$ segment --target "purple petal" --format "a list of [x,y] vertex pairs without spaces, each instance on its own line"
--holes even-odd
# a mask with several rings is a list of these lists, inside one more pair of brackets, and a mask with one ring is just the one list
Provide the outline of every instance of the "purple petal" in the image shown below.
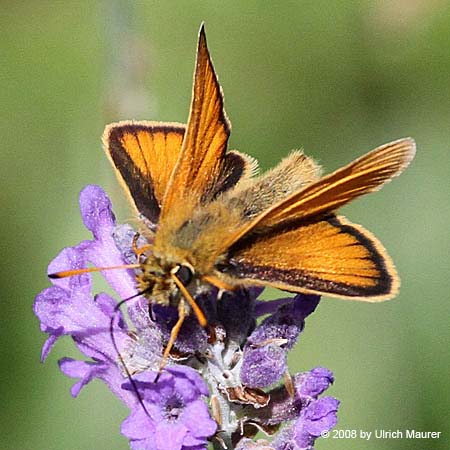
[[[140,385],[145,388],[146,387],[156,386],[155,385],[155,381],[157,374],[157,372],[149,371],[144,371],[146,372],[139,373],[134,376],[134,380]],[[163,372],[160,377],[158,383],[159,385],[159,381],[164,381],[168,378],[169,378],[166,374],[166,372]]]
[[[71,301],[69,292],[56,286],[52,286],[52,287],[44,289],[41,293],[37,295],[34,304],[34,312],[40,321],[41,329],[42,331],[51,333],[55,330],[63,330],[59,335],[69,333],[75,329],[79,330],[83,330],[83,327],[77,327],[67,315],[66,307]],[[83,301],[81,307],[87,302]]]
[[[93,233],[95,240],[89,242],[86,246],[86,258],[96,267],[110,267],[126,264],[125,256],[116,245],[113,234],[115,230],[115,219],[111,209],[111,203],[105,192],[98,186],[92,185],[86,187],[80,194],[80,210],[86,227]],[[122,300],[137,294],[134,272],[129,269],[114,269],[101,272],[106,281],[117,293]],[[137,326],[145,327],[148,322],[147,301],[140,296],[127,303],[131,319]]]
[[[145,399],[152,403],[159,404],[163,403],[164,399],[172,395],[174,390],[174,377],[166,371],[163,371],[156,384],[155,381],[158,374],[156,371],[146,371],[135,375],[133,377],[135,384],[139,391]],[[134,388],[129,379],[123,383],[123,388],[127,390],[134,391]]]
[[209,413],[208,408],[204,401],[200,400],[196,400],[186,405],[182,417],[181,415],[181,420],[189,430],[192,435],[198,438],[213,436],[217,429],[217,424],[211,417]]
[[177,383],[181,378],[185,378],[195,388],[197,392],[197,396],[200,394],[208,396],[209,394],[208,386],[202,378],[197,371],[187,366],[173,365],[166,370],[171,373],[176,377],[176,388],[182,387],[181,385],[177,385]]
[[[154,426],[149,432],[154,433],[155,443],[158,450],[173,449],[204,444],[209,436],[215,433],[217,426],[215,422],[210,416],[207,405],[199,398],[203,393],[207,393],[206,385],[197,372],[189,367],[176,365],[170,367],[163,372],[157,383],[154,383],[155,374],[151,372],[143,372],[134,377],[135,383],[145,403],[146,408]],[[122,433],[135,440],[148,438],[148,428],[142,428],[146,422],[141,412],[135,412],[123,424]],[[179,412],[171,418],[168,417],[169,408],[173,405],[173,400],[182,402],[175,408],[180,408]],[[126,381],[122,386],[126,389],[132,389],[130,381]],[[143,411],[138,403],[136,407],[138,411]]]
[[294,297],[294,305],[295,309],[294,310],[296,315],[300,318],[304,319],[315,311],[320,301],[320,296],[314,295],[299,294]]
[[255,309],[255,317],[259,317],[263,315],[275,313],[278,309],[280,307],[286,304],[293,302],[292,296],[287,298],[283,298],[274,300],[260,300],[256,302]]
[[98,185],[88,185],[81,191],[79,200],[81,213],[83,221],[87,229],[91,231],[96,239],[101,239],[106,230],[111,231],[115,224],[115,218],[112,209],[111,203],[105,192]]
[[[98,357],[98,353],[105,355],[114,360],[117,358],[117,352],[112,343],[110,333],[110,317],[104,314],[102,310],[107,302],[115,302],[104,293],[101,297],[101,308],[96,304],[93,299],[82,290],[76,290],[71,293],[58,287],[54,286],[43,290],[36,298],[34,305],[34,312],[41,322],[41,329],[46,332],[58,336],[71,334],[79,344],[90,347],[95,353],[85,352],[85,355]],[[118,346],[123,348],[130,339],[123,330],[115,326],[113,331]]]
[[121,428],[121,433],[125,436],[133,440],[137,440],[146,439],[152,436],[155,430],[155,424],[153,420],[148,416],[141,406],[142,405],[137,405],[135,409],[131,413],[122,423]]
[[304,326],[304,318],[313,311],[319,302],[319,296],[298,295],[287,303],[282,298],[283,305],[272,315],[266,318],[250,335],[244,348],[244,357],[241,373],[241,381],[249,387],[266,387],[275,382],[282,376],[286,369],[286,352],[294,345]]
[[323,397],[311,403],[306,409],[304,416],[304,429],[313,436],[319,436],[324,431],[328,431],[336,425],[337,421],[337,417],[336,413],[340,402],[336,399],[332,397]]
[[138,440],[131,440],[130,443],[130,449],[133,450],[158,450],[155,445],[154,437],[153,436],[151,437],[146,439]]
[[[297,440],[294,436],[294,429],[292,425],[289,425],[281,430],[276,436],[272,443],[272,447],[276,450],[313,450],[313,447],[309,446],[313,444],[313,441],[308,434],[306,437],[300,444],[298,437]],[[241,450],[251,450],[251,447],[248,447]]]
[[103,314],[93,303],[93,299],[88,295],[75,291],[72,295],[67,291],[55,286],[46,289],[37,296],[35,301],[34,308],[35,313],[41,321],[41,329],[48,332],[62,327],[64,330],[64,334],[71,334],[79,332],[85,333],[88,328],[95,327],[99,325],[106,325]]
[[292,348],[304,326],[304,320],[306,316],[312,312],[317,305],[319,300],[318,296],[297,295],[291,302],[280,307],[275,314],[265,319],[253,332],[248,339],[249,343],[257,344],[272,339],[284,339],[287,341],[284,346],[287,349]]
[[43,345],[41,352],[41,359],[40,357],[41,363],[45,361],[49,353],[55,344],[57,340],[62,334],[62,328],[55,330],[54,334],[50,335]]
[[94,297],[94,302],[105,317],[111,318],[114,314],[114,324],[117,324],[118,327],[124,329],[126,328],[126,326],[123,314],[120,309],[116,309],[117,305],[117,301],[105,293],[100,293]]
[[[85,268],[87,266],[86,251],[86,243],[82,243],[75,247],[65,247],[50,263],[47,270],[47,274],[51,274],[62,271]],[[89,294],[91,289],[91,274],[83,274],[81,275],[74,276],[58,279],[52,279],[51,281],[53,285],[70,291],[75,289],[79,290],[83,290],[84,293]]]
[[183,450],[193,450],[193,448],[205,448],[207,444],[207,439],[204,437],[198,438],[194,436],[193,436],[188,432],[183,441]]
[[327,389],[332,384],[334,380],[333,373],[328,369],[322,367],[318,367],[313,369],[309,372],[303,373],[295,376],[294,381],[295,386],[297,392],[300,397],[317,397]]
[[62,372],[71,377],[82,379],[72,387],[71,392],[73,396],[77,396],[82,388],[96,377],[104,382],[108,387],[124,404],[130,408],[135,407],[137,400],[135,394],[124,390],[121,387],[123,380],[123,375],[117,366],[106,361],[87,362],[74,360],[70,358],[64,358],[59,361],[60,368]]
[[307,407],[302,410],[300,417],[293,426],[293,438],[300,449],[308,449],[313,445],[315,440],[324,432],[329,430],[336,425],[337,421],[336,413],[339,405],[339,401],[331,397],[324,397],[310,403]]
[[98,377],[101,372],[105,370],[104,365],[98,363],[74,360],[70,358],[62,358],[58,363],[61,370],[64,374],[73,378],[80,378],[79,382],[72,386],[71,393],[73,397],[77,397],[81,389],[93,379],[93,378]]
[[[117,248],[111,235],[104,235],[101,240],[90,241],[90,245],[87,249],[86,254],[87,259],[96,267],[110,267],[119,266],[125,264],[124,258]],[[100,272],[108,283],[114,290],[119,295],[120,299],[125,299],[137,294],[136,283],[134,273],[131,269],[113,269]],[[143,299],[130,301],[130,304],[133,304]]]
[[184,439],[187,434],[188,430],[180,421],[175,424],[163,421],[156,424],[155,437],[155,443],[158,450],[180,450],[182,447]]

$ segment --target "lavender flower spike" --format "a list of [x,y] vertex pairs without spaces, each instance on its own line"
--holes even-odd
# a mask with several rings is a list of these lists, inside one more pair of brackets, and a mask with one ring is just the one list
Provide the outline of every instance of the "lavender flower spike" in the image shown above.
[[[319,297],[303,295],[262,303],[258,298],[262,290],[254,288],[223,292],[212,289],[193,293],[209,324],[206,330],[201,328],[193,315],[184,322],[166,367],[156,381],[162,355],[177,315],[176,308],[150,305],[141,295],[126,303],[127,315],[116,309],[117,302],[137,294],[135,272],[124,269],[104,271],[102,275],[117,295],[116,299],[104,293],[93,293],[92,274],[84,274],[51,281],[53,285],[36,296],[34,311],[40,322],[41,330],[49,336],[42,349],[43,361],[61,336],[70,336],[86,360],[63,358],[58,362],[61,372],[77,380],[70,393],[76,397],[83,387],[95,379],[101,380],[131,410],[120,430],[129,440],[131,450],[205,450],[211,441],[215,448],[272,450],[291,449],[311,449],[320,433],[335,425],[339,402],[331,397],[320,397],[335,379],[329,369],[319,368],[292,376],[289,385],[283,384],[287,371],[286,356],[304,330],[306,317],[318,307]],[[93,239],[65,249],[49,264],[49,273],[92,266],[101,267],[114,266],[138,262],[131,246],[135,233],[129,225],[116,225],[110,201],[99,186],[88,186],[80,193],[80,208],[84,223],[93,235]],[[267,439],[252,440],[259,429],[267,434]],[[256,321],[262,315],[267,317],[257,326]],[[149,244],[142,237],[138,245]]]

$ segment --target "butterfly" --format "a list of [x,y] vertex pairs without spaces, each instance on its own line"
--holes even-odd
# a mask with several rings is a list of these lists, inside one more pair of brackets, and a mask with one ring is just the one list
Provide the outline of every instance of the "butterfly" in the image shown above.
[[226,150],[231,127],[225,111],[222,90],[212,63],[202,24],[198,40],[191,105],[187,124],[143,121],[125,121],[107,125],[103,137],[104,148],[126,193],[143,223],[143,233],[149,244],[134,249],[139,261],[134,265],[138,289],[152,304],[175,306],[178,310],[178,320],[172,330],[163,356],[166,360],[187,315],[194,313],[202,327],[208,322],[195,300],[196,293],[212,286],[226,290],[252,286],[269,286],[287,291],[375,302],[390,299],[399,291],[399,279],[395,267],[383,246],[369,231],[337,214],[338,209],[361,195],[378,190],[407,167],[415,155],[415,144],[412,138],[401,139],[381,146],[330,174],[322,176],[320,165],[300,151],[293,152],[267,173],[256,175],[256,161],[244,153]]

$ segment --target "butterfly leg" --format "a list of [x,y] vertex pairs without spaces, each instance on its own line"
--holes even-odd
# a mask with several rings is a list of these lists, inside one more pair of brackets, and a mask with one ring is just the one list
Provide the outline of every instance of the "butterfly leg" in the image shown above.
[[133,238],[132,243],[132,249],[136,256],[139,261],[140,256],[148,250],[151,250],[152,246],[153,245],[148,244],[141,247],[137,247],[137,242],[141,234],[137,233],[136,233]]
[[135,254],[137,254],[138,251],[137,242],[140,236],[140,233],[135,233],[135,234],[132,241],[132,249]]
[[187,289],[176,275],[174,272],[170,275],[180,290],[182,297],[179,302],[178,307],[178,319],[171,331],[170,337],[163,354],[162,360],[160,364],[155,382],[157,382],[161,373],[167,362],[167,359],[171,351],[179,333],[182,325],[188,313],[186,302],[190,306],[197,318],[199,324],[204,328],[207,324],[207,319]]
[[203,280],[216,287],[219,289],[230,291],[236,290],[238,286],[234,286],[227,283],[214,276],[210,275],[204,275],[202,278]]
[[183,299],[181,299],[178,306],[178,319],[176,323],[173,327],[171,331],[169,340],[163,354],[162,360],[159,366],[157,377],[155,379],[155,383],[157,382],[167,362],[168,357],[178,336],[179,333],[186,316],[186,311],[185,304]]

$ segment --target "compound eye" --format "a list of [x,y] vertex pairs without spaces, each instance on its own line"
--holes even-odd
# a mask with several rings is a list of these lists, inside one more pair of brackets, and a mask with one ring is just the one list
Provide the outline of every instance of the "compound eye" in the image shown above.
[[184,286],[187,286],[192,281],[193,277],[194,274],[192,269],[188,266],[184,265],[177,265],[173,270],[174,275],[179,279]]

